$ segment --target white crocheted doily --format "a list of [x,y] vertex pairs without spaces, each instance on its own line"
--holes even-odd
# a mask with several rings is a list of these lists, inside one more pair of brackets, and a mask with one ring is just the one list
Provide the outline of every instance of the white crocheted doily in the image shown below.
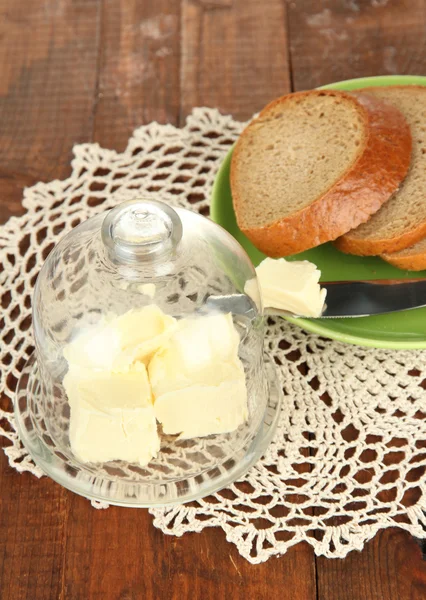
[[[311,544],[317,554],[341,558],[354,549],[360,549],[380,528],[399,526],[418,537],[424,537],[426,497],[426,390],[421,384],[426,376],[425,352],[379,350],[350,346],[306,333],[283,320],[270,320],[265,341],[281,370],[285,399],[277,433],[265,456],[242,480],[208,498],[182,506],[151,509],[155,526],[167,534],[178,535],[214,526],[221,527],[243,556],[253,563],[262,562],[303,540]],[[188,207],[207,216],[211,189],[219,164],[244,125],[211,109],[195,109],[183,129],[153,123],[136,130],[123,154],[101,148],[96,144],[76,145],[69,179],[38,184],[25,190],[23,203],[27,213],[0,227],[1,377],[0,433],[10,441],[5,450],[12,468],[41,475],[23,448],[14,429],[12,402],[19,373],[32,350],[31,296],[36,276],[47,254],[60,237],[83,220],[123,200],[151,194],[173,204]]]

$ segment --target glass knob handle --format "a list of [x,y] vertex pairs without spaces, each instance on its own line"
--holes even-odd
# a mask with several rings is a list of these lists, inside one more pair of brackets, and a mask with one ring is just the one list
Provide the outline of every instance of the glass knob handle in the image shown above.
[[182,237],[182,223],[176,211],[165,203],[141,199],[124,202],[108,212],[103,222],[101,234],[103,242],[107,249],[111,259],[117,262],[131,264],[155,261],[159,258],[171,253],[178,245]]

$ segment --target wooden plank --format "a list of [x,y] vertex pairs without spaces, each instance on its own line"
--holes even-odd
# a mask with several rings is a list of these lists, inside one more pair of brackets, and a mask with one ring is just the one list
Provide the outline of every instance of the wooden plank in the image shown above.
[[19,213],[23,187],[41,180],[48,181],[54,178],[66,176],[70,171],[71,148],[74,143],[90,140],[92,132],[92,109],[96,77],[100,0],[54,1],[15,2],[11,0],[1,0],[0,5],[0,117],[0,194],[2,199],[0,217],[3,221],[10,215]]
[[202,2],[183,0],[182,7],[181,103],[183,120],[194,106],[212,106],[239,119],[247,119],[275,97],[290,91],[289,65],[287,51],[286,14],[285,3],[280,0],[269,0],[267,4],[253,0],[206,0]]
[[386,529],[378,533],[374,539],[367,544],[362,552],[352,552],[343,560],[331,560],[320,556],[317,560],[318,584],[318,600],[423,600],[426,596],[426,563],[422,559],[421,550],[412,537],[406,532],[399,529]]
[[307,0],[301,2],[293,0],[288,3],[288,15],[291,63],[295,90],[307,89],[350,78],[388,74],[421,74],[425,72],[426,62],[424,47],[426,40],[426,13],[423,0],[374,0],[370,2],[362,0],[351,0],[346,2]]
[[74,496],[71,500],[71,508],[67,531],[67,553],[65,569],[64,599],[69,600],[80,600],[86,598],[104,600],[122,598],[127,600],[158,599],[202,598],[208,600],[231,597],[236,600],[253,600],[284,597],[299,600],[312,600],[316,599],[314,563],[311,551],[304,543],[292,548],[285,556],[254,566],[241,557],[234,546],[226,541],[224,532],[218,529],[207,529],[199,534],[186,534],[181,538],[167,536],[152,526],[152,517],[144,510],[111,507],[104,511],[95,511],[86,500]]
[[[9,216],[22,213],[22,188],[38,181],[64,177],[70,172],[71,147],[74,143],[90,140],[93,127],[92,109],[96,77],[100,0],[80,0],[70,3],[65,0],[24,2],[0,0],[0,74],[0,222],[4,222]],[[3,600],[56,600],[61,594],[68,492],[46,478],[39,481],[29,474],[19,475],[9,467],[5,455],[0,455],[0,595]],[[4,397],[1,401],[2,407],[9,404]]]
[[179,112],[179,61],[180,0],[157,0],[153,2],[142,2],[138,0],[104,0],[101,34],[102,44],[95,121],[95,140],[105,147],[123,150],[131,133],[136,127],[152,121],[177,123]]
[[7,465],[6,458],[1,451],[0,463],[0,597],[4,600],[55,600],[59,598],[62,586],[62,569],[65,543],[65,526],[67,511],[67,493],[60,486],[45,478],[39,481],[29,473],[19,475]]

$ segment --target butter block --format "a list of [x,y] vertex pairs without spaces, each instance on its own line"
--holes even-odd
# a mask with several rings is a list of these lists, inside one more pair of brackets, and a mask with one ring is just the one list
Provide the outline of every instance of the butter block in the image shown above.
[[243,374],[239,378],[224,381],[216,386],[199,384],[166,393],[157,398],[154,405],[155,413],[157,420],[162,423],[164,434],[179,434],[180,439],[185,439],[205,436],[233,431],[241,425],[248,417],[245,379]]
[[71,448],[76,456],[84,462],[104,462],[114,460],[123,460],[146,465],[158,452],[160,445],[152,399],[151,389],[145,366],[141,363],[135,365],[126,373],[96,372],[72,366],[64,378],[64,386],[68,396],[71,411],[69,432]]
[[97,325],[80,335],[64,348],[63,354],[69,364],[77,365],[86,368],[115,371],[119,372],[128,369],[135,360],[147,363],[155,351],[164,344],[172,332],[176,322],[174,318],[167,315],[156,305],[149,305],[139,309],[131,310],[120,316],[110,316],[104,319]]
[[172,333],[176,323],[176,319],[164,313],[160,308],[155,305],[150,305],[138,310],[132,310],[119,317],[114,320],[114,326],[119,332],[120,337],[121,353],[115,359],[112,366],[113,370],[121,370],[136,360],[141,361],[147,364],[156,350],[166,342]]
[[83,462],[106,462],[114,460],[122,460],[143,466],[147,465],[160,449],[160,442],[153,407],[128,410],[123,410],[119,417],[101,412],[93,412],[82,404],[72,408],[72,418],[70,422],[70,440],[71,448],[77,458]]
[[[307,261],[287,261],[283,258],[277,259],[272,259],[268,257],[262,261],[256,269],[257,276],[263,302],[264,308],[273,308],[290,311],[296,315],[315,318],[321,316],[326,296],[326,290],[321,288],[319,282],[321,273],[314,264]],[[254,279],[246,282],[245,291],[250,296],[251,286],[255,285]]]
[[238,356],[239,336],[234,326],[231,315],[220,314],[204,317],[183,319],[166,345],[155,354],[148,367],[148,371],[154,397],[154,408],[157,420],[162,424],[164,433],[179,434],[182,439],[232,431],[242,424],[248,417],[246,384],[243,366]]
[[70,444],[75,455],[84,462],[103,462],[120,459],[145,465],[159,452],[160,444],[156,419],[161,423],[165,434],[178,434],[182,439],[232,431],[248,419],[247,394],[244,368],[238,356],[240,338],[229,313],[186,318],[179,321],[166,315],[155,304],[136,310],[132,310],[120,316],[110,316],[77,338],[63,350],[69,369],[63,381],[70,405]]
[[64,378],[64,385],[71,407],[76,400],[91,406],[96,410],[111,411],[137,407],[144,407],[152,405],[152,393],[146,367],[143,363],[135,363],[127,372],[117,373],[106,371],[95,371],[70,365],[69,371]]
[[121,349],[119,332],[110,326],[110,321],[104,318],[95,326],[90,327],[79,335],[71,342],[64,347],[63,354],[69,365],[77,366],[89,369],[111,369],[115,357],[119,355]]
[[225,379],[232,378],[236,371],[241,371],[242,367],[238,357],[239,335],[235,328],[230,314],[220,314],[182,319],[167,343],[153,357],[148,368],[149,377],[155,398],[166,392],[182,388],[197,383],[212,385],[217,385]]

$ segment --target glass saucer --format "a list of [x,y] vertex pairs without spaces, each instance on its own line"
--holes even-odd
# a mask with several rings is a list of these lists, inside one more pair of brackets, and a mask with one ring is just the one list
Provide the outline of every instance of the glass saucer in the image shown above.
[[[240,478],[262,455],[273,437],[279,419],[282,396],[279,380],[273,360],[265,353],[265,374],[267,403],[262,423],[254,436],[248,440],[243,430],[240,437],[242,443],[230,460],[229,455],[230,433],[186,440],[178,440],[176,436],[162,436],[161,450],[157,458],[145,467],[120,461],[99,464],[79,462],[71,452],[68,436],[69,418],[69,405],[61,388],[57,386],[50,390],[43,390],[37,361],[34,354],[28,361],[24,368],[18,384],[15,403],[15,415],[18,434],[35,463],[56,482],[68,489],[87,498],[120,506],[139,507],[180,504],[212,494]],[[185,471],[191,472],[191,476],[185,477]],[[235,431],[232,444],[235,449]],[[48,398],[43,406],[42,398]]]

